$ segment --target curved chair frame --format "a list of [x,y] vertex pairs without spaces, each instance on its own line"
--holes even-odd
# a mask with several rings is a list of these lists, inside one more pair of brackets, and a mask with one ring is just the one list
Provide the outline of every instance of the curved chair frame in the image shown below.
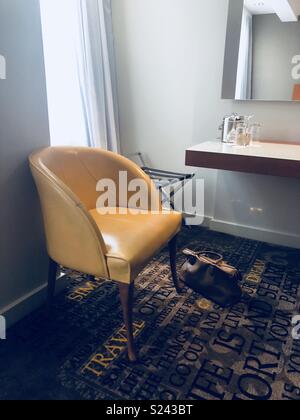
[[[118,176],[120,171],[127,171],[128,180],[137,178],[145,181],[149,188],[149,197],[153,198],[157,193],[156,188],[152,181],[139,167],[129,160],[119,155],[99,149],[81,148],[47,148],[32,154],[29,159],[32,173],[36,183],[40,198],[45,228],[48,252],[50,260],[48,286],[48,303],[51,307],[55,290],[57,271],[59,265],[93,276],[112,280],[118,282],[128,341],[128,354],[130,361],[137,361],[137,355],[134,342],[133,319],[134,280],[151,258],[165,246],[169,244],[172,277],[177,291],[180,291],[176,268],[177,235],[180,231],[182,216],[174,212],[170,230],[166,238],[166,243],[160,243],[157,249],[151,255],[147,255],[142,265],[130,269],[129,275],[123,276],[124,266],[120,272],[111,269],[108,262],[110,258],[108,247],[99,227],[89,211],[96,207],[97,192],[96,187],[97,180],[104,178],[113,179],[118,185]],[[118,207],[124,207],[125,203],[118,197]],[[161,198],[157,195],[158,203]]]

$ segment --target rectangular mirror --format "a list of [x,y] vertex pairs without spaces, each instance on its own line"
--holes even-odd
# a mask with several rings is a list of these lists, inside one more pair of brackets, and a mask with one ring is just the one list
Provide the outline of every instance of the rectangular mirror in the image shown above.
[[278,101],[300,101],[300,0],[230,0],[226,41],[222,95],[222,99]]

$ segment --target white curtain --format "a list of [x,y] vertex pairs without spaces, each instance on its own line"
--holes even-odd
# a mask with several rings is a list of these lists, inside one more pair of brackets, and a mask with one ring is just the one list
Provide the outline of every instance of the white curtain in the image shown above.
[[79,38],[77,55],[79,79],[88,143],[92,147],[99,147],[116,152],[120,152],[119,128],[117,94],[117,88],[113,34],[112,19],[112,11],[111,0],[77,0],[79,23]]
[[253,49],[253,17],[249,10],[245,6],[244,8],[242,20],[241,33],[237,75],[236,94],[235,98],[238,100],[247,100],[252,98],[252,71]]

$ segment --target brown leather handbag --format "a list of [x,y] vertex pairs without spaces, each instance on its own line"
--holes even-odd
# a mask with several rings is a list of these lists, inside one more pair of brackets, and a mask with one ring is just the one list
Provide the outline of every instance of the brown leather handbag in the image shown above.
[[213,252],[204,252],[196,253],[188,249],[182,251],[188,258],[181,270],[180,276],[182,281],[189,287],[206,298],[223,307],[230,307],[237,303],[241,298],[242,294],[242,290],[239,283],[242,279],[241,273],[234,267],[228,265],[220,254]]

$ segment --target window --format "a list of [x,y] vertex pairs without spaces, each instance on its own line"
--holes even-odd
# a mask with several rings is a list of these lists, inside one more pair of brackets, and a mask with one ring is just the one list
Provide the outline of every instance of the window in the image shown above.
[[76,46],[78,38],[77,4],[75,0],[40,0],[42,23],[45,62],[47,85],[51,146],[62,145],[87,146],[87,140],[86,129],[82,104],[80,86],[78,77],[76,53]]

